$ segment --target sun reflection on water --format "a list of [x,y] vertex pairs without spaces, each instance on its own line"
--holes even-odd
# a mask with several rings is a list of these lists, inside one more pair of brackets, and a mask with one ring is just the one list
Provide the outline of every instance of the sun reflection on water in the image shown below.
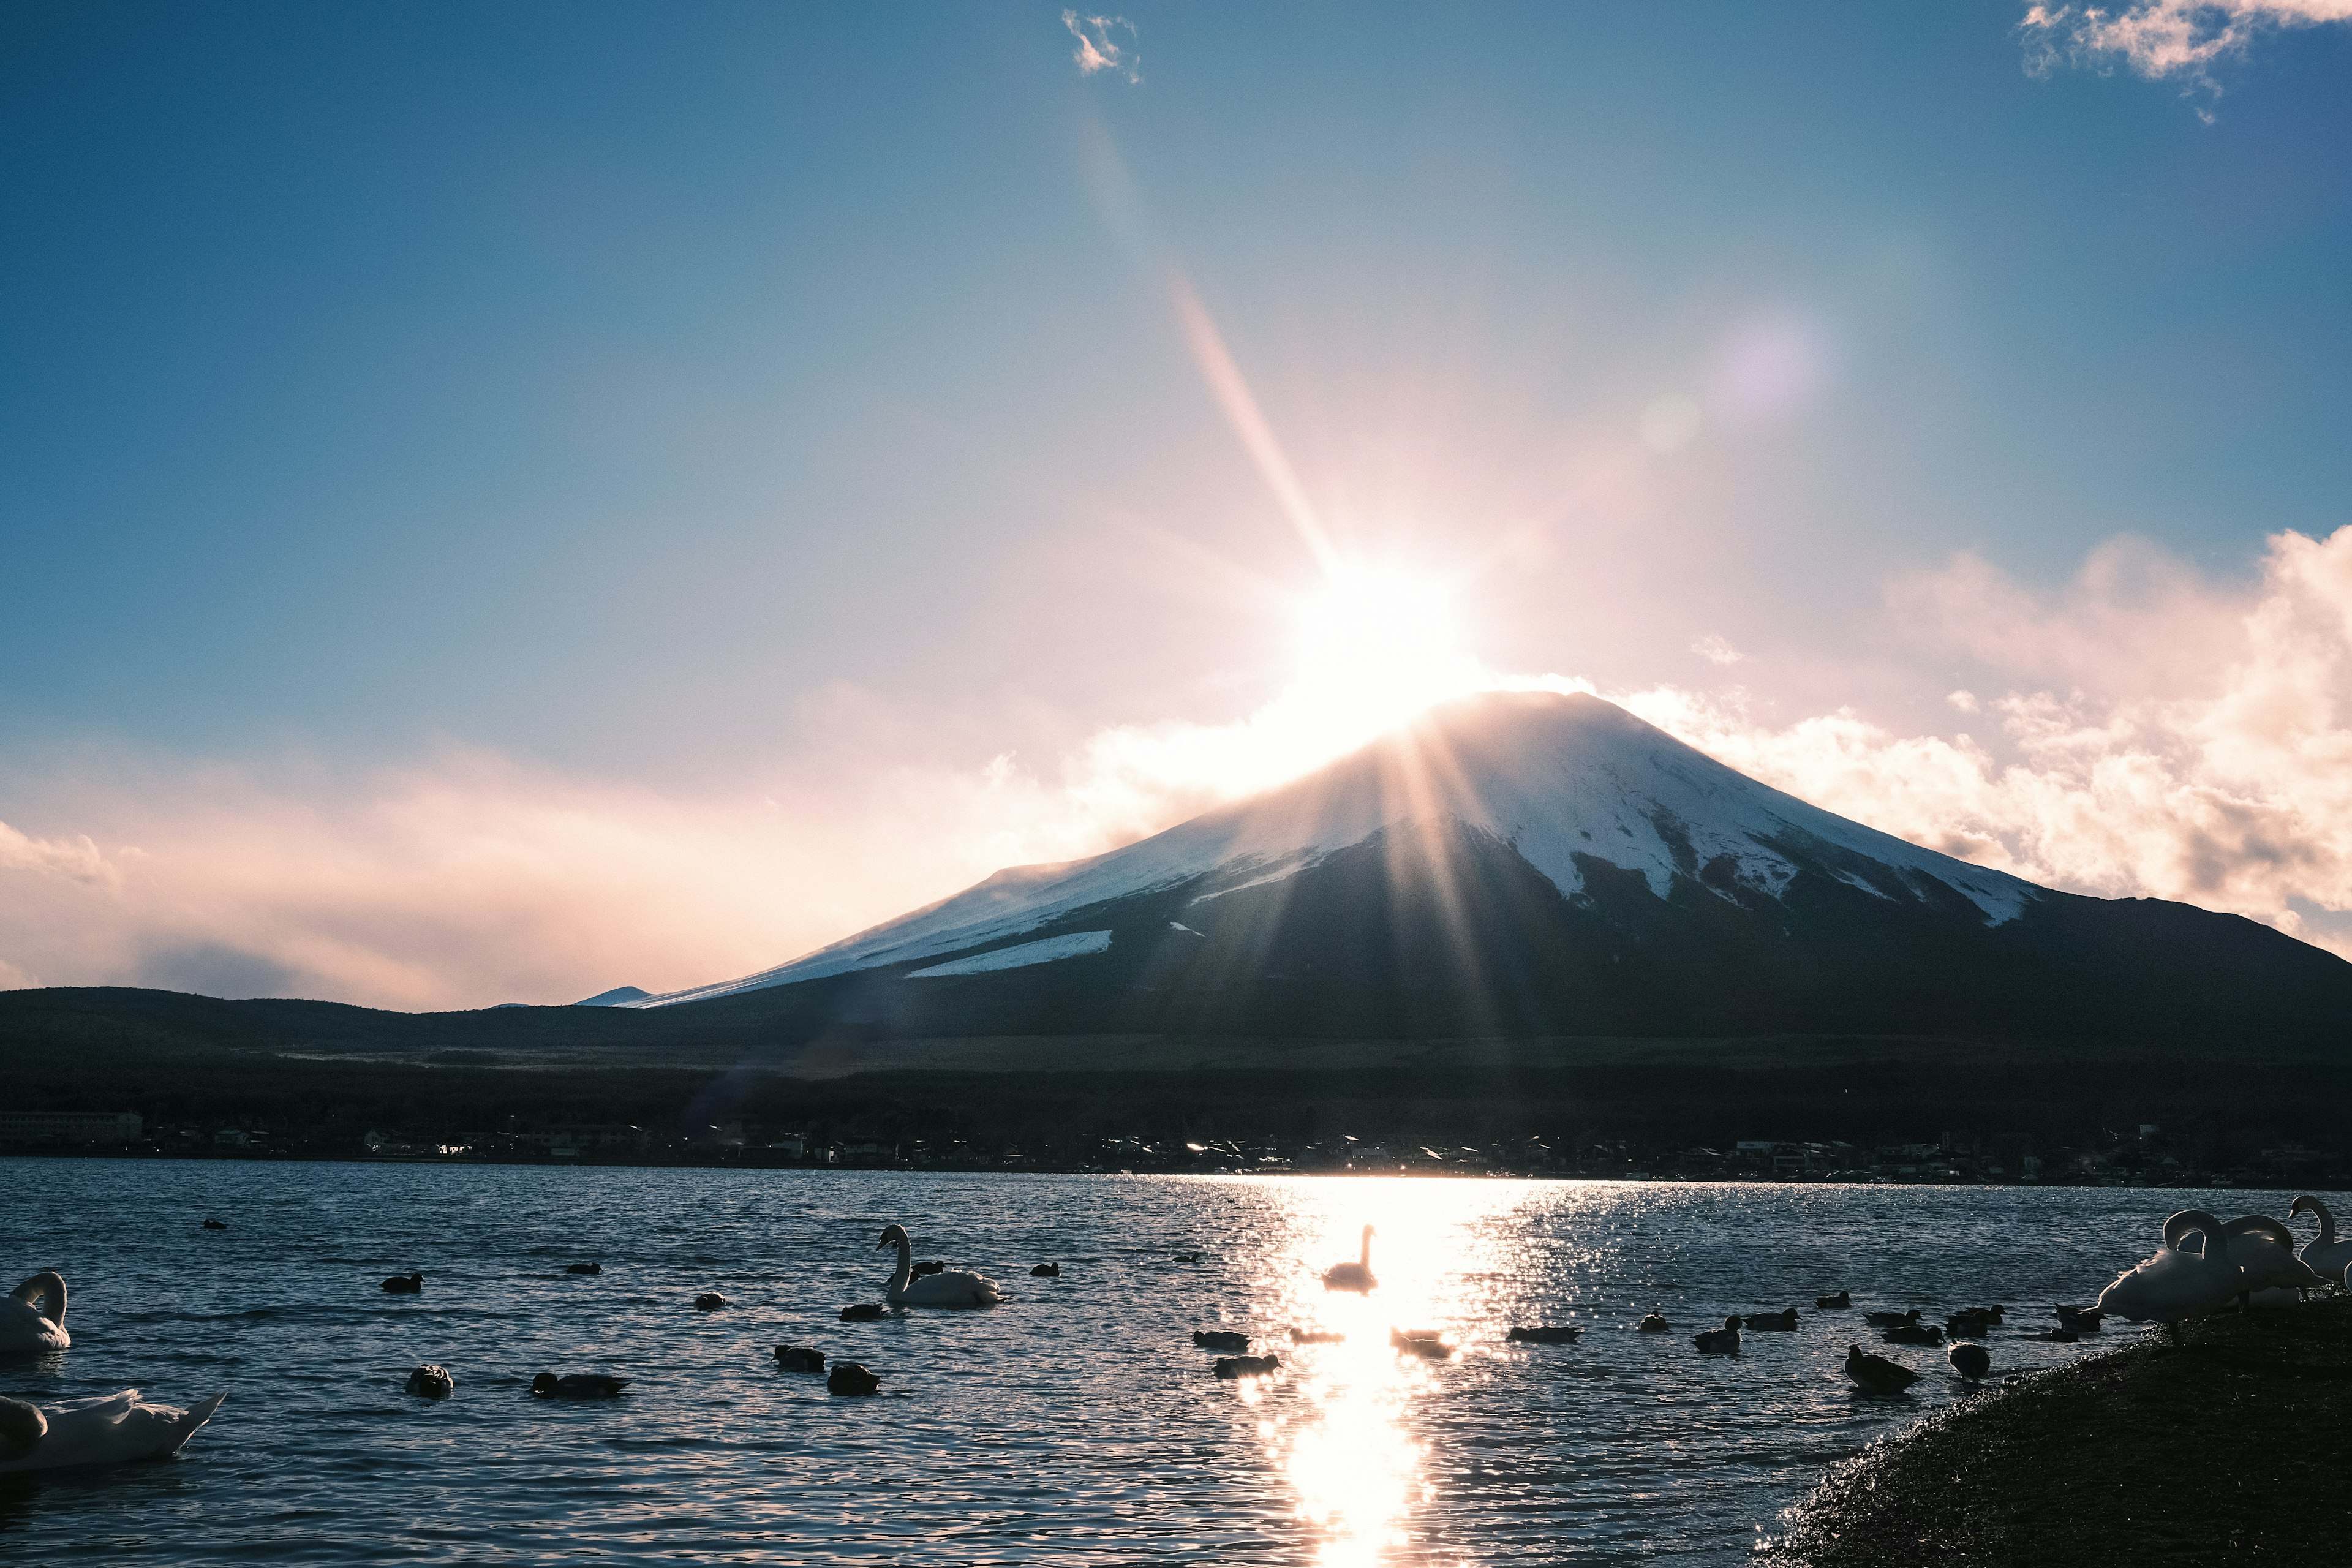
[[[1524,1183],[1360,1178],[1286,1184],[1289,1278],[1275,1281],[1278,1304],[1293,1328],[1342,1334],[1339,1342],[1284,1345],[1293,1398],[1257,1401],[1259,1441],[1295,1494],[1297,1515],[1313,1536],[1316,1561],[1331,1568],[1368,1568],[1385,1563],[1441,1561],[1446,1553],[1418,1526],[1435,1500],[1422,1411],[1499,1339],[1503,1331],[1481,1320],[1473,1303],[1492,1299],[1496,1276],[1517,1267],[1518,1226],[1494,1223],[1528,1197]],[[1325,1289],[1321,1275],[1333,1264],[1354,1259],[1365,1224],[1377,1227],[1370,1264],[1379,1284],[1367,1294]],[[1391,1341],[1397,1333],[1440,1335],[1450,1355],[1411,1354]]]

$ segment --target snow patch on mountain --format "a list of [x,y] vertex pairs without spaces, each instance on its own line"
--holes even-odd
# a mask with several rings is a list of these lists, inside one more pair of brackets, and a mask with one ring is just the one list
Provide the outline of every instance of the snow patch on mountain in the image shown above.
[[1105,952],[1112,945],[1112,933],[1108,931],[1093,931],[1062,935],[1000,949],[910,972],[906,978],[950,977],[1020,968]]

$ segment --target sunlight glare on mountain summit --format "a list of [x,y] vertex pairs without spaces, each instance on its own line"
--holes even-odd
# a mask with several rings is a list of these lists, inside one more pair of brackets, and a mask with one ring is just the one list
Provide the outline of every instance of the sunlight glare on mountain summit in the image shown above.
[[1297,693],[1331,729],[1369,737],[1403,722],[1431,704],[1478,689],[1490,682],[1484,667],[1460,645],[1453,597],[1440,583],[1396,569],[1342,565],[1332,571],[1322,591],[1305,604],[1299,612]]

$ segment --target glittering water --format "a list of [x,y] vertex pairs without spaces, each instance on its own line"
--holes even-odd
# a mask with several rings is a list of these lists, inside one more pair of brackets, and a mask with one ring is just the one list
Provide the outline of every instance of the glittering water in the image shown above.
[[[0,1556],[41,1563],[560,1563],[695,1558],[812,1563],[1420,1563],[1738,1561],[1826,1464],[1962,1394],[1934,1351],[1877,1348],[1930,1373],[1908,1399],[1854,1397],[1838,1370],[1864,1306],[2023,1305],[1990,1341],[1997,1369],[2021,1369],[2079,1352],[2017,1337],[2053,1300],[2086,1300],[2116,1268],[2150,1251],[2161,1215],[2194,1198],[2283,1214],[2268,1194],[1379,1179],[1204,1179],[0,1160],[0,1286],[51,1265],[69,1279],[71,1352],[0,1366],[0,1392],[47,1401],[135,1387],[178,1405],[226,1388],[230,1401],[178,1461],[0,1482]],[[993,1274],[1014,1299],[1003,1308],[840,1323],[841,1304],[879,1299],[889,1256],[870,1250],[892,1220],[913,1231],[919,1254]],[[1189,1331],[1203,1326],[1257,1334],[1286,1364],[1268,1382],[1218,1383]],[[777,1370],[771,1347],[789,1341],[862,1362],[885,1378],[881,1398],[829,1398],[821,1378]],[[1731,1311],[1801,1306],[1799,1332],[1749,1335],[1738,1361],[1697,1355],[1686,1336]],[[617,1372],[635,1383],[612,1404],[536,1402],[525,1390],[541,1370]],[[1351,1257],[1370,1222],[1380,1288],[1366,1299],[1325,1292],[1320,1269]],[[451,1367],[458,1392],[444,1403],[404,1395],[404,1373],[424,1360]],[[1511,1324],[1587,1324],[1575,1345],[1508,1344]],[[1439,1331],[1455,1350],[1442,1361],[1398,1353],[1390,1331]],[[380,1279],[417,1268],[428,1280],[419,1298],[383,1294]],[[1293,1347],[1292,1325],[1344,1333],[1342,1343]],[[1853,1312],[1815,1312],[1813,1295],[1851,1288]],[[1676,1331],[1633,1331],[1654,1306]],[[567,1277],[563,1264],[594,1258],[601,1277]],[[697,1312],[707,1289],[736,1304]]]

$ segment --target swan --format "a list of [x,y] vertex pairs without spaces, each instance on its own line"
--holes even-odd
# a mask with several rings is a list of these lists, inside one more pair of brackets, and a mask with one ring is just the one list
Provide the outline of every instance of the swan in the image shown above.
[[[2138,1321],[2166,1322],[2176,1345],[2183,1343],[2179,1323],[2186,1319],[2210,1314],[2231,1303],[2242,1290],[2243,1268],[2228,1259],[2221,1221],[2208,1211],[2179,1211],[2166,1221],[2163,1244],[2153,1256],[2120,1275],[2103,1290],[2097,1301],[2098,1311]],[[2204,1250],[2191,1253],[2179,1244],[2192,1230],[2204,1237]]]
[[[2240,1296],[2242,1309],[2251,1304],[2251,1297],[2258,1292],[2295,1292],[2326,1283],[2294,1255],[2294,1237],[2283,1224],[2266,1215],[2248,1215],[2231,1221],[2221,1227],[2223,1258],[2243,1269]],[[2280,1297],[2272,1295],[2263,1305],[2276,1304]],[[2168,1238],[2172,1237],[2168,1221]]]
[[1851,1344],[1843,1369],[1849,1379],[1866,1393],[1875,1394],[1899,1394],[1919,1379],[1919,1374],[1888,1359],[1863,1352],[1858,1344]]
[[0,1474],[165,1458],[177,1452],[222,1405],[226,1394],[217,1394],[188,1410],[142,1402],[135,1388],[105,1397],[70,1401],[44,1408],[14,1399],[0,1399]]
[[0,1354],[31,1354],[68,1349],[71,1342],[64,1325],[67,1308],[67,1289],[62,1277],[51,1269],[30,1276],[5,1298],[0,1298]]
[[1368,1224],[1362,1228],[1360,1258],[1359,1261],[1339,1263],[1327,1269],[1321,1277],[1326,1289],[1369,1292],[1379,1283],[1370,1268],[1370,1254],[1374,1227]]
[[2303,1194],[2294,1199],[2290,1210],[2290,1216],[2307,1211],[2315,1215],[2321,1227],[2317,1238],[2303,1247],[2300,1259],[2315,1273],[2327,1279],[2340,1279],[2347,1267],[2352,1267],[2352,1239],[2336,1240],[2335,1219],[2328,1206],[2314,1195]]
[[944,1271],[911,1279],[912,1258],[910,1238],[903,1226],[893,1223],[883,1230],[876,1250],[896,1246],[898,1263],[886,1288],[886,1297],[892,1306],[982,1307],[996,1305],[1005,1299],[995,1282],[983,1276],[965,1271]]

